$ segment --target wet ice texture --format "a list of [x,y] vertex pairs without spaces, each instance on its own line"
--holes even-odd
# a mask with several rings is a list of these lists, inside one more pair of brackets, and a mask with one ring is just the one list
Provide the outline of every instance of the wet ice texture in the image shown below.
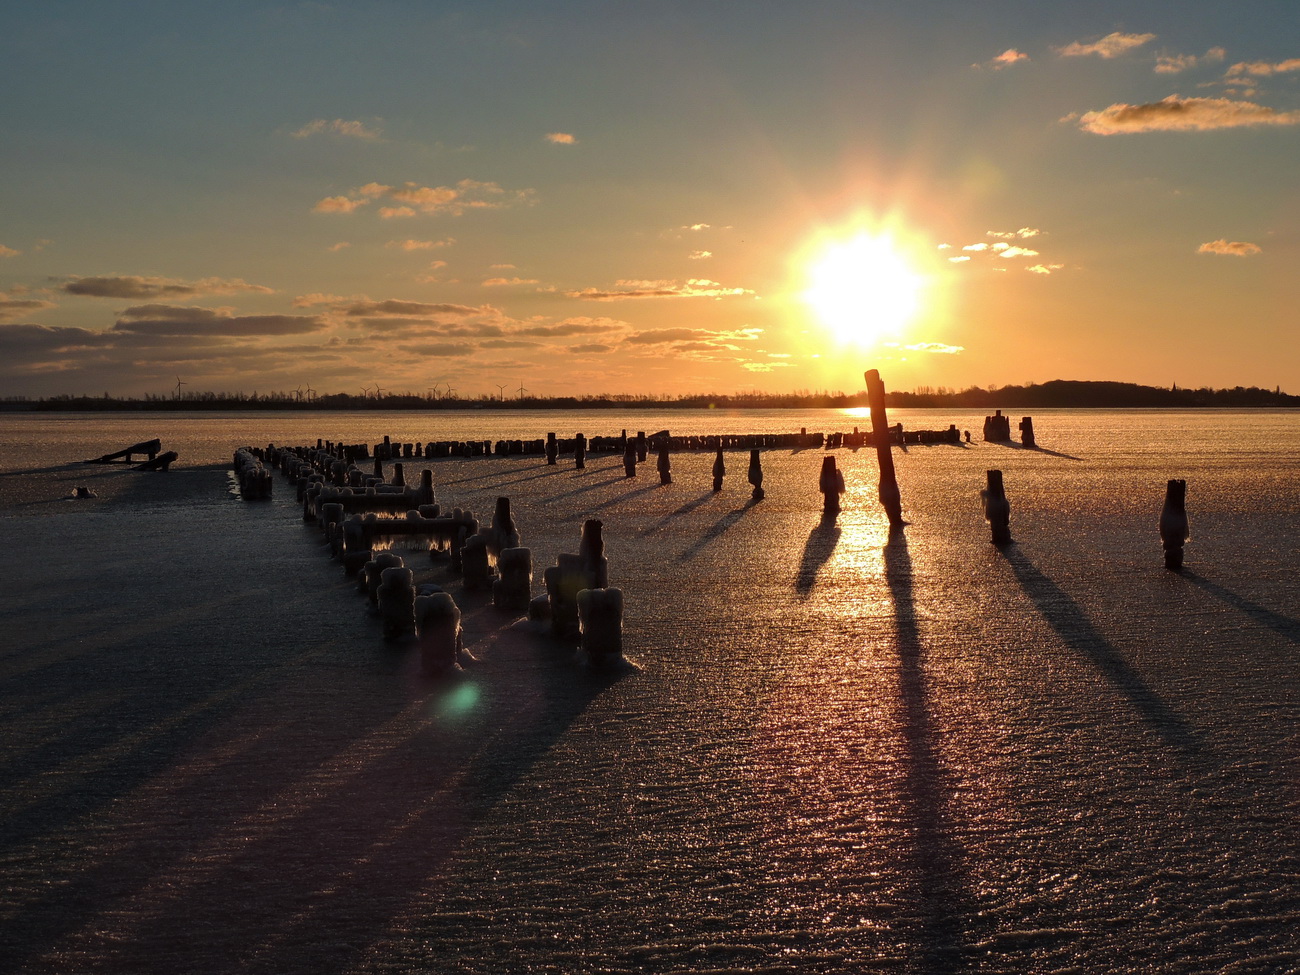
[[[611,583],[625,592],[624,650],[639,671],[588,674],[563,648],[461,592],[465,644],[480,660],[461,681],[423,681],[417,646],[387,647],[363,600],[284,497],[256,507],[230,500],[216,472],[213,490],[139,512],[111,500],[38,518],[9,507],[4,531],[19,550],[41,551],[50,584],[4,587],[0,737],[0,969],[19,972],[676,971],[1278,972],[1300,968],[1297,809],[1300,601],[1294,568],[1300,509],[1289,450],[1300,431],[1289,416],[1038,414],[1039,451],[982,443],[895,452],[908,529],[891,537],[878,505],[871,451],[837,453],[846,488],[836,522],[821,520],[817,452],[764,454],[764,501],[739,482],[712,493],[712,454],[673,456],[673,485],[624,478],[619,456],[589,456],[585,472],[532,459],[451,461],[435,466],[440,498],[484,512],[505,493],[540,566],[572,547],[584,518],[603,520]],[[1182,575],[1165,572],[1156,524],[1168,477],[1185,478],[1195,533]],[[978,493],[990,468],[1002,469],[1015,506],[1015,545],[991,547]],[[272,432],[236,430],[223,443],[286,440]]]

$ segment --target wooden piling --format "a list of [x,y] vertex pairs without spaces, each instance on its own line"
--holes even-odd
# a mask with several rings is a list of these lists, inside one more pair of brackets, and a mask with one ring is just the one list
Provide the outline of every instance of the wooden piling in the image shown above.
[[897,484],[885,404],[885,389],[878,370],[872,369],[865,374],[872,425],[873,438],[880,472],[879,497],[892,527],[898,527],[904,524],[901,509],[901,495]]

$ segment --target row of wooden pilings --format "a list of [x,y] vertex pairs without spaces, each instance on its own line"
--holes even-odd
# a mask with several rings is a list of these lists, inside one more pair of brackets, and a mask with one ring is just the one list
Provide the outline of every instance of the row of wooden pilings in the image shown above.
[[532,551],[523,546],[507,497],[498,497],[491,523],[481,525],[471,511],[455,508],[445,514],[434,496],[431,470],[422,470],[418,487],[405,484],[403,464],[392,464],[392,479],[386,482],[380,473],[367,473],[333,449],[264,447],[236,451],[237,476],[262,498],[261,475],[243,475],[239,471],[267,471],[265,465],[279,468],[293,484],[306,522],[320,526],[331,555],[339,560],[379,615],[386,641],[417,640],[425,674],[443,674],[472,659],[463,646],[459,607],[449,593],[433,583],[416,584],[413,572],[394,547],[427,551],[432,560],[445,560],[466,593],[490,591],[494,606],[503,612],[548,622],[553,636],[576,640],[590,662],[599,665],[622,656],[623,592],[608,586],[608,564],[603,551],[602,522],[591,518],[584,524],[578,554],[557,556],[557,564],[543,570],[546,593],[532,598]]
[[[382,461],[487,456],[558,455],[583,457],[591,453],[624,453],[630,442],[643,458],[646,452],[657,452],[664,446],[674,452],[758,449],[856,449],[875,446],[874,433],[856,428],[851,431],[821,433],[801,428],[800,432],[705,435],[673,435],[666,430],[648,434],[643,430],[631,435],[624,429],[619,436],[585,436],[581,432],[570,438],[560,438],[551,432],[546,438],[415,442],[397,442],[388,437],[370,447],[366,445],[341,445],[348,462],[374,458]],[[962,434],[955,425],[939,430],[905,430],[900,423],[889,427],[885,435],[890,443],[897,445],[917,445],[961,442]],[[316,448],[333,452],[340,446],[321,439]]]

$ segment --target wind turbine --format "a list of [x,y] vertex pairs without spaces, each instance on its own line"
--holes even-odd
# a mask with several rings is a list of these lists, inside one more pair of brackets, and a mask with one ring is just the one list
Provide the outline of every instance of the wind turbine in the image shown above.
[[522,400],[525,392],[527,391],[525,387],[521,384],[519,388],[519,393],[521,401]]
[[295,391],[296,400],[301,403],[303,394],[303,388],[301,384]]
[[315,390],[308,384],[305,391],[307,396],[309,400],[315,398]]
[[449,383],[447,390],[446,399],[454,399],[454,395],[455,391],[453,386],[452,388]]
[[174,393],[174,398],[179,400],[181,393],[181,385],[189,384],[181,380],[179,376],[177,376],[177,381]]
[[370,393],[370,387],[364,386],[360,388],[362,389],[363,399],[368,397]]
[[499,396],[500,400],[504,402],[504,389],[507,388],[508,384],[497,384],[499,391]]
[[374,389],[376,401],[381,398],[381,387],[377,383]]

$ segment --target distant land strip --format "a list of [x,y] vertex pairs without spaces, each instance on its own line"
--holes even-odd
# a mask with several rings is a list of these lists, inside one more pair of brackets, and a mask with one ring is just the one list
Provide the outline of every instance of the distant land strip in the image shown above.
[[[867,392],[824,392],[693,394],[670,397],[641,394],[608,394],[573,396],[490,396],[468,397],[388,393],[364,396],[342,393],[305,396],[293,391],[259,394],[199,392],[131,398],[62,395],[49,398],[0,397],[0,411],[201,411],[278,410],[295,411],[503,409],[553,410],[798,409],[867,407]],[[999,409],[1062,408],[1300,408],[1300,396],[1257,387],[1210,388],[1154,387],[1122,382],[1055,380],[1046,383],[983,388],[975,386],[960,390],[922,387],[912,391],[892,391],[887,394],[888,406],[911,408],[944,407]]]

